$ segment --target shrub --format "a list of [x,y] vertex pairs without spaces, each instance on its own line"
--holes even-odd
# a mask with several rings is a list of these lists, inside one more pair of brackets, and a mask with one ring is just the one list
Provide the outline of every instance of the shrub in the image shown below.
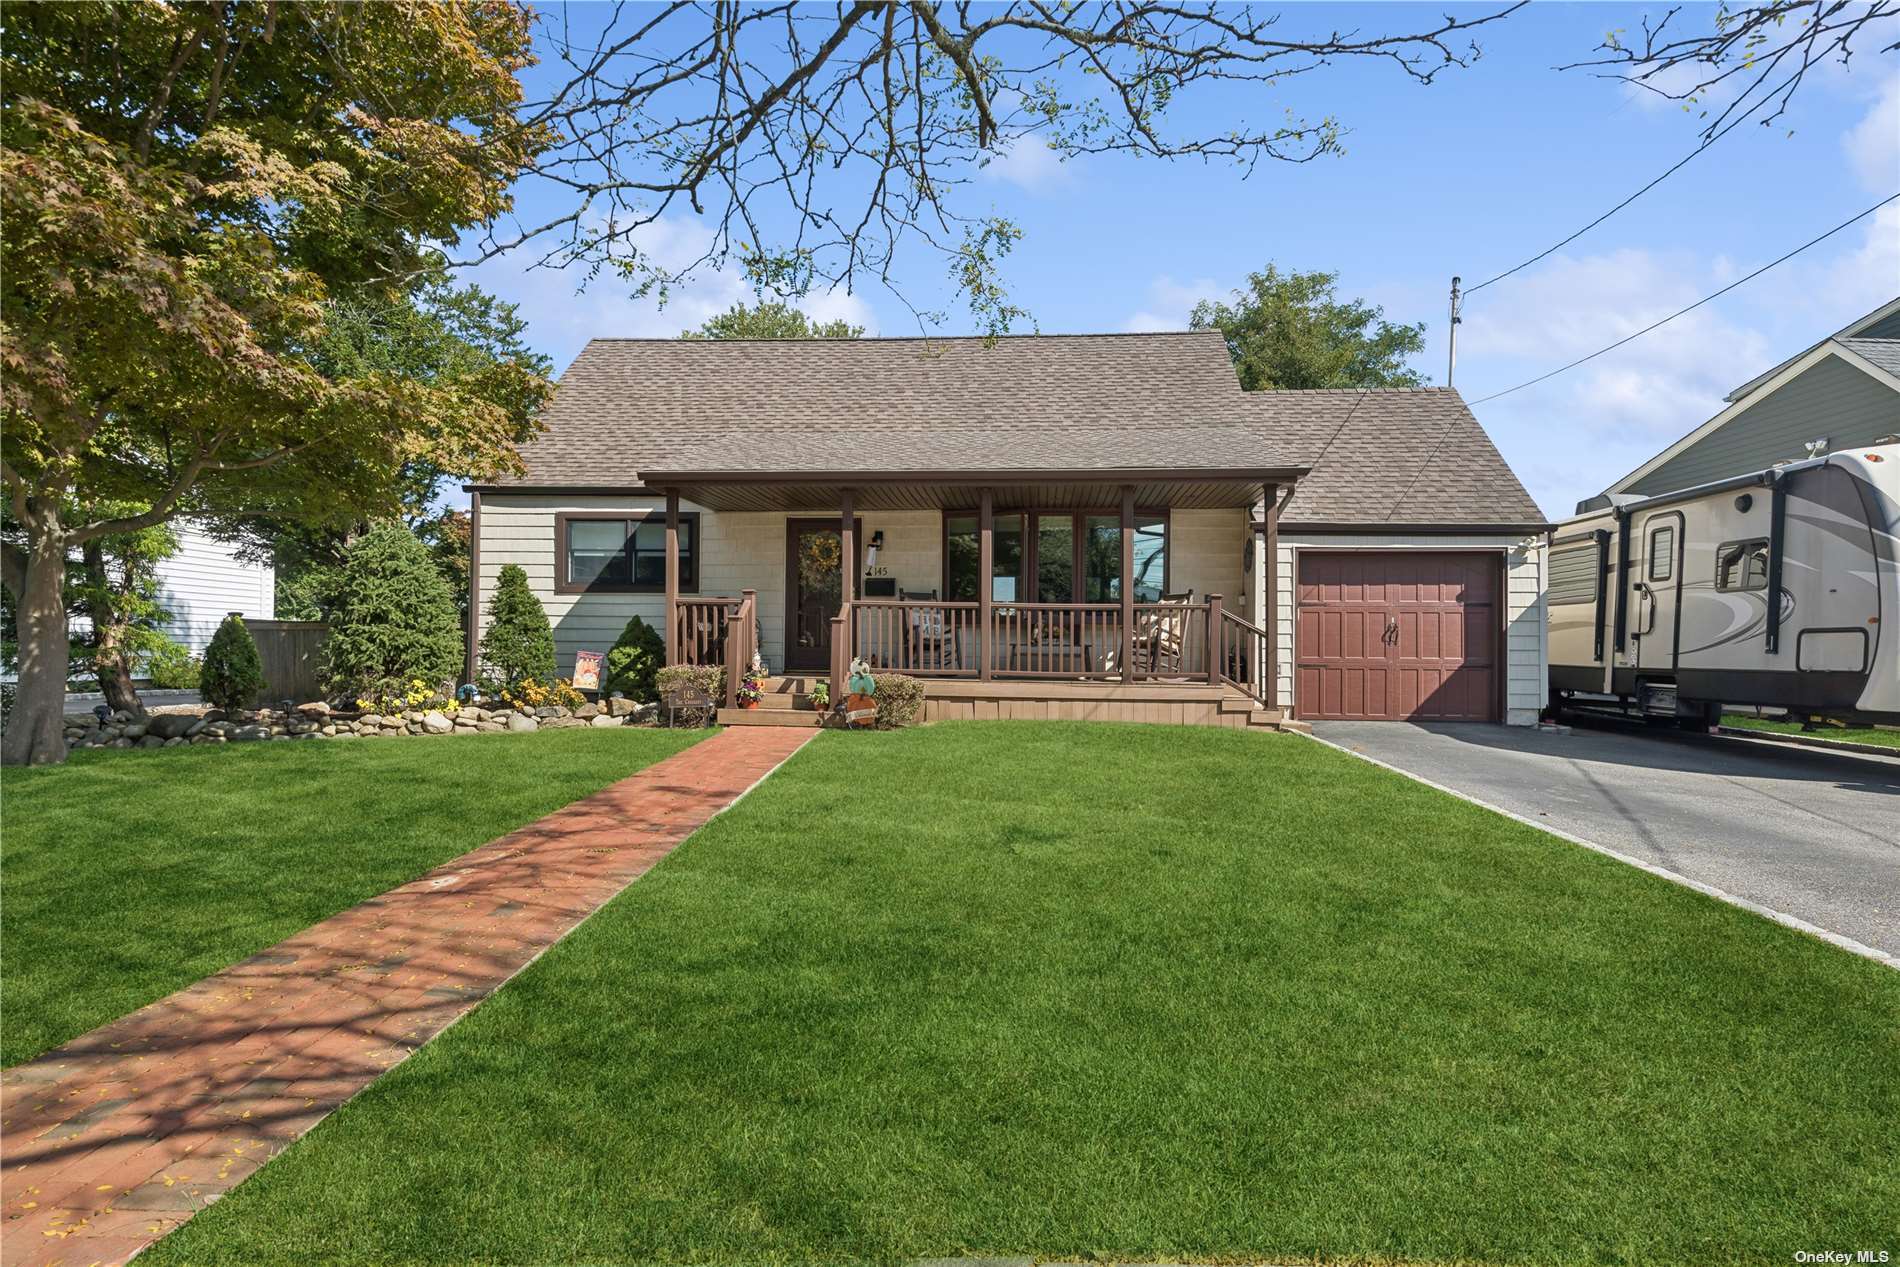
[[525,571],[515,563],[502,567],[494,593],[488,605],[489,623],[480,643],[482,665],[492,680],[502,689],[530,680],[545,682],[555,678],[555,645],[551,626],[541,604],[530,589]]
[[897,728],[914,724],[922,713],[924,690],[921,680],[906,675],[894,673],[874,673],[876,709],[876,726],[881,729]]
[[425,546],[401,525],[388,525],[371,530],[349,548],[325,651],[325,674],[333,689],[360,688],[386,679],[438,681],[459,679],[463,654],[462,628],[454,598]]
[[233,614],[227,616],[218,628],[203,657],[199,688],[205,700],[214,706],[227,711],[248,708],[265,687],[265,681],[256,644],[240,616]]
[[665,646],[662,634],[638,616],[633,616],[606,657],[601,689],[604,694],[619,692],[627,698],[644,703],[658,698],[657,675],[664,666]]
[[384,679],[363,685],[353,701],[358,712],[397,715],[408,711],[453,710],[459,706],[454,698],[453,683],[448,682],[432,687],[424,679],[416,678],[405,682],[395,679]]
[[201,661],[191,655],[185,646],[154,630],[153,640],[146,654],[145,669],[147,678],[153,688],[181,690],[198,688],[201,683]]
[[666,719],[665,698],[670,691],[680,687],[697,687],[714,701],[711,709],[703,708],[681,711],[679,720],[688,725],[705,725],[711,723],[714,711],[723,702],[725,687],[725,671],[723,666],[703,666],[681,665],[661,668],[656,675],[656,686],[661,703],[661,719]]
[[585,703],[585,696],[564,677],[549,681],[527,678],[503,687],[499,693],[499,698],[515,710],[528,711],[549,706],[573,709]]

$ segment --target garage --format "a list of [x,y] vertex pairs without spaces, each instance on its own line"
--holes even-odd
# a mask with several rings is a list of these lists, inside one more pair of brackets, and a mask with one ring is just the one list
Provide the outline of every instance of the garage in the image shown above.
[[1297,716],[1312,720],[1491,721],[1499,719],[1502,573],[1500,554],[1488,551],[1314,551],[1298,550],[1295,646]]

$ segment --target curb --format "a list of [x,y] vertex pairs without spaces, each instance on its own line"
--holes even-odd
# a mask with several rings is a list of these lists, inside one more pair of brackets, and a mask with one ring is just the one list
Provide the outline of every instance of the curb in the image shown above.
[[1623,863],[1767,919],[1899,972],[1900,957],[1713,886],[1562,830],[1436,782],[1320,736],[1308,734],[1304,737],[1336,750],[1565,841],[1597,852]]
[[1837,740],[1741,727],[1715,726],[1712,732],[1727,737],[1757,740],[1802,747],[1900,759],[1900,747]]

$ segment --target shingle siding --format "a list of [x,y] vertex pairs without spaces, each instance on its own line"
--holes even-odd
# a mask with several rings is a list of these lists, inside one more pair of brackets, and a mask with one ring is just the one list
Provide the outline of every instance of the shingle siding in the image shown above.
[[1839,358],[1830,355],[1702,439],[1620,491],[1646,495],[1668,492],[1766,468],[1776,462],[1804,457],[1808,442],[1826,437],[1833,449],[1867,444],[1879,436],[1900,430],[1900,392]]

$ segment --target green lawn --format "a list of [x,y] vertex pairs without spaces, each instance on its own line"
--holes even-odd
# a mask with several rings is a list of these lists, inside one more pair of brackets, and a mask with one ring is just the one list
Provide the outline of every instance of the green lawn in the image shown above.
[[1724,714],[1721,720],[1723,726],[1787,734],[1802,735],[1818,739],[1868,744],[1900,748],[1900,731],[1870,727],[1841,727],[1825,725],[1813,731],[1804,731],[1800,723],[1782,721],[1737,714]]
[[1003,723],[946,725],[892,734],[826,734],[493,998],[149,1255],[158,1264],[382,1263],[889,1262],[949,1254],[1513,1263],[1786,1263],[1799,1248],[1899,1245],[1894,1196],[1900,1189],[1900,974],[1296,737],[1176,728]]
[[692,731],[589,730],[429,740],[308,741],[75,753],[66,766],[6,770],[0,780],[5,820],[0,840],[0,1065],[16,1063],[165,995],[691,744]]

